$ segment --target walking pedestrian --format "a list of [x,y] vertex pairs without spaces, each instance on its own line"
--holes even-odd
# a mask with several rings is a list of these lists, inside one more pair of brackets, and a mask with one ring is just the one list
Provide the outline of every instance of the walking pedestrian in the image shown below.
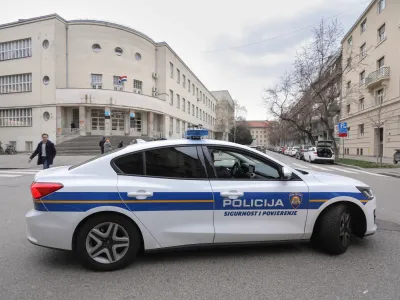
[[99,143],[100,149],[101,149],[101,153],[104,154],[104,145],[106,141],[105,137],[103,137]]
[[32,154],[30,157],[29,162],[30,163],[33,158],[38,154],[38,158],[37,165],[43,165],[43,169],[48,169],[53,163],[54,159],[56,155],[56,150],[55,146],[48,138],[48,134],[44,133],[42,135],[42,141],[37,145],[36,149]]
[[104,144],[104,153],[106,153],[112,151],[112,147],[111,143],[109,139],[107,139]]
[[70,125],[71,127],[71,132],[75,130],[74,129],[76,128],[76,126],[74,122],[73,120]]
[[119,145],[118,143],[118,148],[122,148],[123,146],[123,141],[120,141]]

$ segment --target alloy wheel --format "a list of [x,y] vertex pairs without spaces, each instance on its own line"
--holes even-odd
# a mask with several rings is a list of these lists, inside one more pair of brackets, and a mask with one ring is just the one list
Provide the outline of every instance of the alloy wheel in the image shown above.
[[111,222],[106,222],[98,225],[91,229],[87,236],[86,241],[86,250],[91,258],[99,263],[106,264],[114,263],[118,261],[123,258],[126,254],[129,248],[130,243],[129,236],[127,232],[121,225]]
[[350,213],[346,212],[345,212],[341,215],[340,224],[340,233],[339,237],[340,239],[340,243],[342,247],[347,247],[350,241],[351,235],[351,225],[350,227],[351,222],[351,218]]

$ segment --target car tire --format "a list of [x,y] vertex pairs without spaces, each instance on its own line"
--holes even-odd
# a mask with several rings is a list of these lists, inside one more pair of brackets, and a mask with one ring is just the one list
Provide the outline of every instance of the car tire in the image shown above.
[[351,228],[351,214],[350,210],[346,204],[340,203],[331,206],[324,211],[322,216],[317,225],[317,231],[316,240],[318,241],[318,245],[325,251],[328,253],[337,255],[345,252],[350,244],[351,240],[352,233]]
[[[132,263],[139,251],[141,243],[140,235],[137,229],[127,217],[115,214],[99,214],[88,219],[79,230],[77,237],[76,251],[83,265],[87,268],[97,271],[114,271],[125,267]],[[89,251],[92,251],[95,255],[99,252],[104,252],[93,259]],[[106,252],[111,253],[113,246],[116,252],[110,256]],[[115,261],[105,258],[104,257],[114,257]],[[119,247],[115,247],[114,243],[121,243]],[[92,247],[92,241],[96,241],[96,245]],[[123,247],[124,243],[127,241],[128,247]],[[99,251],[95,250],[99,243],[102,245],[98,247]],[[114,238],[114,228],[117,227],[116,233]],[[106,230],[102,229],[103,223]],[[106,224],[113,225],[111,228]],[[109,237],[104,237],[109,233]],[[93,234],[96,239],[93,239]]]

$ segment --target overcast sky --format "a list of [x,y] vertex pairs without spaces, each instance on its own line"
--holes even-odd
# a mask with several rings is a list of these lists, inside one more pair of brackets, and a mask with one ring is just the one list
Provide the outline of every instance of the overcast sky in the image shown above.
[[232,97],[247,107],[248,112],[247,119],[266,119],[266,110],[261,105],[261,94],[263,89],[274,84],[278,79],[293,63],[296,47],[311,36],[311,27],[322,19],[336,17],[347,32],[368,4],[369,0],[250,0],[240,2],[221,0],[205,0],[199,1],[167,0],[127,1],[71,0],[67,1],[51,0],[20,0],[10,1],[0,11],[0,23],[7,23],[20,19],[55,13],[66,19],[94,19],[110,21],[131,27],[148,35],[156,41],[166,41],[210,90],[229,90]]

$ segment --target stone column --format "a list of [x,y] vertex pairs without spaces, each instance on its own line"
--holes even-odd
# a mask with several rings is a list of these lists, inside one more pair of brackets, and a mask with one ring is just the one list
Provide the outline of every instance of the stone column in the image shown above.
[[[105,131],[104,135],[107,137],[110,137],[112,133],[112,127],[111,118],[109,119],[106,118],[105,121]],[[105,116],[107,116],[107,113],[110,117],[111,115],[111,108],[109,107],[105,107]]]
[[153,136],[154,120],[154,113],[152,112],[148,112],[147,124],[148,128],[147,132],[149,137],[152,137]]
[[57,106],[56,109],[56,123],[57,133],[56,135],[57,137],[62,135],[62,126],[63,128],[62,119],[62,108],[61,106]]
[[124,123],[125,127],[124,125],[125,131],[125,135],[128,136],[130,132],[130,110],[127,110],[125,113]]
[[88,107],[84,108],[86,109],[86,135],[91,135],[91,112],[89,108]]
[[86,110],[85,106],[79,106],[79,123],[80,135],[86,135]]

